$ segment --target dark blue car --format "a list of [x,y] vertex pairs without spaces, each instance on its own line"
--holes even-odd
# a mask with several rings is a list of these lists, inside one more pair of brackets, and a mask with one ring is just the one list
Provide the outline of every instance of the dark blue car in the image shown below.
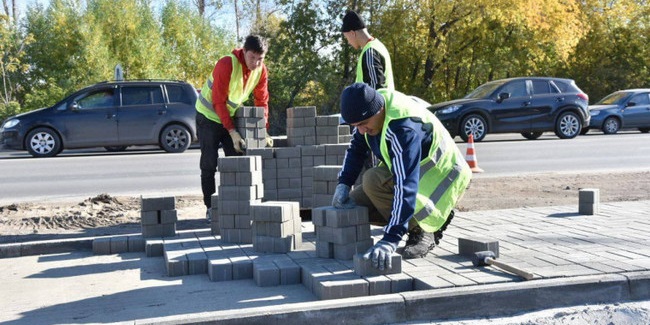
[[643,133],[648,133],[650,130],[650,89],[628,89],[617,91],[608,95],[595,104],[589,106],[591,118],[590,124],[588,128],[583,130],[583,134],[592,129],[602,130],[605,134],[614,134],[623,129],[637,129]]
[[559,138],[568,139],[576,137],[584,127],[589,126],[588,101],[588,96],[570,79],[546,77],[519,77],[492,81],[481,85],[463,98],[435,104],[430,107],[452,136],[459,136],[467,142],[470,133],[476,141],[480,141],[489,133],[519,133],[527,139],[538,139],[545,131],[553,131]]
[[167,152],[183,152],[197,139],[195,121],[196,112],[194,106],[198,94],[191,85],[185,82],[168,80],[127,80],[119,81],[103,82],[87,87],[72,94],[55,105],[10,117],[5,121],[0,129],[0,144],[9,149],[26,150],[34,157],[54,157],[64,149],[102,147],[109,151],[121,151],[132,145],[158,145]]

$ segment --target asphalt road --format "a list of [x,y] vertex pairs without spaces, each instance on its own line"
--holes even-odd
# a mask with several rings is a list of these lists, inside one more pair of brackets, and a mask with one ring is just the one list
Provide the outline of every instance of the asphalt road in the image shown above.
[[[199,149],[191,149],[181,154],[170,154],[151,147],[139,147],[119,153],[109,153],[101,149],[79,150],[68,150],[54,158],[31,158],[26,152],[14,151],[0,151],[0,204],[40,200],[75,200],[94,196],[103,193],[114,195],[200,195]],[[575,173],[616,170],[645,170],[650,168],[650,134],[630,132],[616,135],[590,134],[569,140],[560,140],[551,133],[544,134],[540,139],[534,141],[526,140],[518,135],[489,135],[484,141],[474,144],[478,164],[485,172],[474,177],[494,177],[532,173],[562,172]],[[466,152],[466,144],[456,140],[462,151]]]

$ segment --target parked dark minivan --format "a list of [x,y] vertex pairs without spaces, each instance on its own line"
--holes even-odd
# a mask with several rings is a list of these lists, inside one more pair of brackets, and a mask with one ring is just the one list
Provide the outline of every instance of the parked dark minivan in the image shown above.
[[588,95],[578,88],[573,80],[569,79],[546,77],[520,77],[493,81],[483,84],[461,99],[434,104],[430,108],[440,120],[453,137],[458,135],[467,143],[469,134],[473,134],[474,141],[481,141],[489,133],[520,133],[527,139],[537,139],[546,131],[553,131],[559,137],[563,139],[575,138],[580,133],[582,128],[588,127],[590,118],[588,110]]
[[168,80],[132,80],[103,82],[87,87],[74,93],[53,106],[9,117],[0,128],[0,143],[10,149],[27,150],[33,157],[49,157],[56,156],[64,149],[98,147],[103,147],[110,151],[121,151],[132,145],[158,145],[167,152],[183,152],[196,140],[195,111],[194,105],[197,98],[197,93],[193,86],[185,82]]

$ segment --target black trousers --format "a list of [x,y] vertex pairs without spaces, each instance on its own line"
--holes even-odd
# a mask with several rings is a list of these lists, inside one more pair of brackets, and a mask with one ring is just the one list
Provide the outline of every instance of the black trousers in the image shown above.
[[221,124],[208,119],[202,114],[197,112],[196,117],[197,132],[201,151],[200,161],[201,179],[201,185],[204,203],[207,208],[211,208],[211,197],[216,191],[216,186],[215,175],[217,170],[218,152],[220,145],[223,149],[226,156],[233,156],[242,155],[235,151],[232,140],[227,129]]

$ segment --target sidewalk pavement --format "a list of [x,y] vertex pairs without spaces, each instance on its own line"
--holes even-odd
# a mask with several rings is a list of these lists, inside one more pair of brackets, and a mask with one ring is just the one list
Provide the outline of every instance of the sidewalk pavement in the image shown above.
[[[441,244],[427,258],[403,261],[403,272],[414,277],[416,290],[392,294],[328,300],[320,300],[302,284],[259,288],[252,279],[212,283],[206,274],[167,277],[162,257],[146,257],[144,253],[127,253],[116,255],[93,255],[91,251],[75,249],[84,246],[84,240],[70,240],[64,243],[25,243],[22,251],[42,254],[0,259],[0,322],[4,324],[89,324],[93,323],[146,324],[265,324],[350,324],[395,323],[504,316],[529,311],[574,305],[650,300],[650,215],[650,201],[601,203],[597,215],[579,215],[577,205],[468,212],[459,212],[445,234]],[[536,274],[534,280],[526,281],[491,266],[475,268],[468,258],[458,255],[458,238],[486,238],[498,240],[500,253],[498,260]],[[308,239],[313,227],[310,221],[303,221],[303,232]]]

